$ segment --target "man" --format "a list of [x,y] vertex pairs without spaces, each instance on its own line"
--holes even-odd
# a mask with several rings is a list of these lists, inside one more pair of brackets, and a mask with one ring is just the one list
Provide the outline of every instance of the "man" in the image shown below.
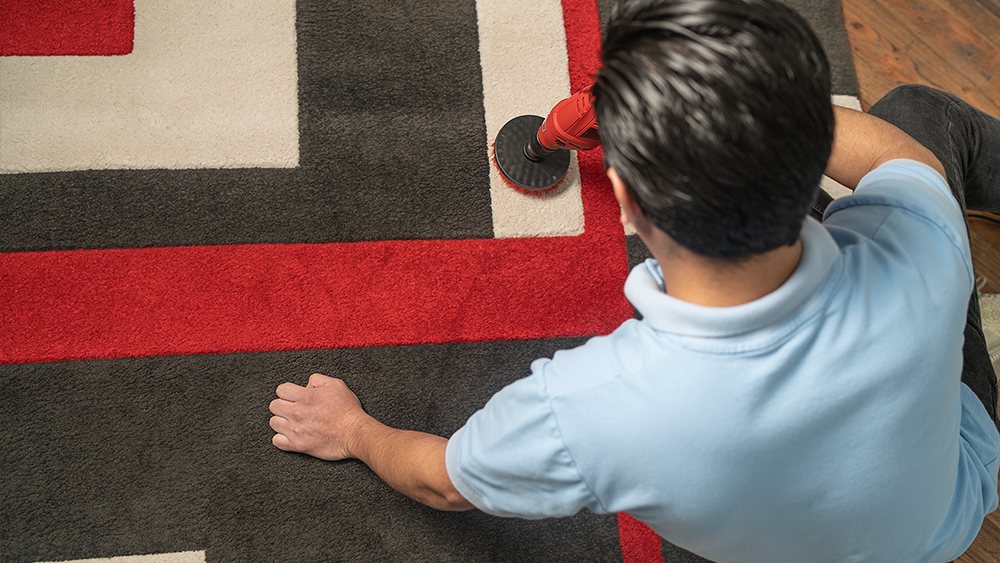
[[[616,332],[532,363],[532,375],[501,390],[450,439],[386,427],[366,414],[342,381],[313,374],[306,389],[286,382],[271,406],[275,446],[328,459],[359,458],[398,491],[436,508],[535,518],[573,514],[583,508],[598,512],[628,511],[673,543],[715,561],[947,561],[960,555],[974,539],[985,514],[997,507],[996,381],[985,352],[975,298],[964,203],[1000,212],[1000,158],[985,151],[1000,144],[1000,124],[947,95],[923,89],[901,89],[872,109],[920,137],[922,143],[880,118],[830,106],[829,68],[818,41],[799,16],[770,0],[637,0],[624,3],[609,21],[601,68],[593,92],[608,172],[625,221],[633,224],[655,259],[633,269],[624,290],[644,319],[625,322]],[[858,192],[829,205],[822,224],[808,217],[823,172]]]

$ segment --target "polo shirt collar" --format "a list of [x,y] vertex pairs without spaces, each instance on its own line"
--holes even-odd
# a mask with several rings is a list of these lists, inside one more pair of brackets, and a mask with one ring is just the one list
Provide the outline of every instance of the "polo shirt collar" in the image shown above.
[[664,292],[662,270],[655,260],[651,259],[633,268],[625,284],[625,295],[643,316],[643,320],[658,330],[697,337],[724,337],[744,334],[784,323],[796,315],[824,285],[840,254],[840,249],[826,229],[813,218],[807,217],[802,228],[803,254],[799,265],[786,282],[776,290],[752,302],[732,307],[710,307],[689,303],[670,296]]

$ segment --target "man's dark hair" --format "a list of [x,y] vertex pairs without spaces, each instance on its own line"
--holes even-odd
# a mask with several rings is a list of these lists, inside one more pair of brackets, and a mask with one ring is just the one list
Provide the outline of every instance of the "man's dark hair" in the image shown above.
[[833,129],[829,64],[818,39],[803,19],[791,9],[770,0],[627,0],[617,7],[608,24],[602,53],[603,65],[591,90],[607,166],[614,168],[646,217],[683,247],[711,258],[742,259],[796,242],[831,152]]

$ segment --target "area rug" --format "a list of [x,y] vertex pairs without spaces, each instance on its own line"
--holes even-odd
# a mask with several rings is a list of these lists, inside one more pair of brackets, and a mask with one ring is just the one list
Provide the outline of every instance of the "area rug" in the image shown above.
[[[609,332],[634,313],[621,291],[630,266],[648,255],[636,237],[623,232],[598,149],[575,155],[570,174],[557,193],[534,199],[503,186],[489,162],[488,145],[502,123],[519,114],[544,114],[556,101],[588,86],[598,65],[602,24],[612,3],[589,0],[442,0],[438,2],[278,0],[219,2],[192,0],[9,1],[0,6],[0,321],[0,561],[19,562],[84,560],[141,563],[280,561],[408,562],[551,561],[702,561],[662,540],[628,515],[592,515],[533,521],[436,512],[393,492],[359,461],[327,463],[271,447],[267,408],[277,385],[319,372],[346,379],[370,413],[390,425],[449,436],[500,388],[528,374],[529,362]],[[819,32],[833,64],[835,93],[849,98],[857,94],[839,3],[833,0],[791,1]]]

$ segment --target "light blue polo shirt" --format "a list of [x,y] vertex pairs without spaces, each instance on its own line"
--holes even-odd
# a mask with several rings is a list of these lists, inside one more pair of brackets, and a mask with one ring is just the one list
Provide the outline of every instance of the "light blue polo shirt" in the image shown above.
[[985,514],[997,507],[997,476],[1000,436],[977,397],[960,380],[965,315],[974,280],[963,218],[943,179],[930,168],[912,161],[892,161],[865,177],[855,194],[833,202],[823,225],[809,218],[802,228],[803,260],[787,282],[766,297],[737,307],[709,308],[680,301],[663,293],[660,268],[653,260],[632,270],[624,290],[644,319],[627,321],[613,333],[532,363],[532,374],[500,391],[448,441],[447,468],[453,484],[473,505],[490,514],[531,518],[571,515],[585,508],[598,513],[628,511],[671,542],[714,561],[946,561],[957,557],[973,542]]

